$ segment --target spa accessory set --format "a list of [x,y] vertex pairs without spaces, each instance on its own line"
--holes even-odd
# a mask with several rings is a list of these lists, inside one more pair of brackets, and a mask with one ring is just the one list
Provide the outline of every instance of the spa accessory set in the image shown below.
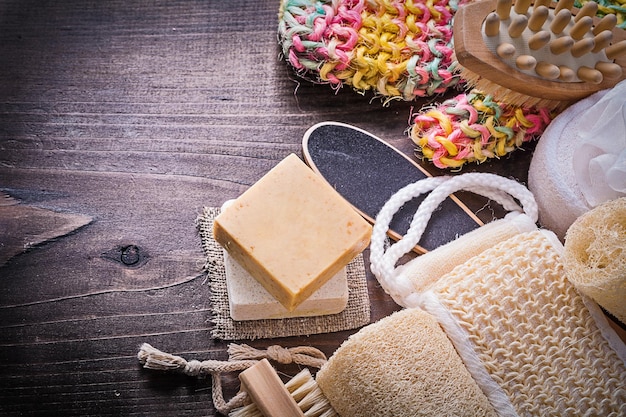
[[[525,416],[626,415],[626,346],[610,323],[626,326],[626,38],[623,7],[588,1],[575,8],[573,1],[516,0],[456,1],[332,1],[282,0],[279,15],[279,36],[285,58],[301,77],[338,88],[345,84],[364,94],[370,90],[387,101],[431,97],[462,86],[468,90],[414,115],[409,135],[422,157],[444,171],[502,156],[539,137],[528,171],[528,186],[508,177],[481,172],[431,174],[422,166],[367,131],[344,123],[326,122],[309,127],[302,140],[303,159],[291,153],[241,195],[198,221],[209,276],[219,268],[226,289],[220,292],[229,328],[227,340],[311,334],[314,328],[357,329],[329,358],[313,347],[255,349],[244,344],[230,344],[228,361],[188,361],[144,344],[137,355],[144,368],[211,377],[214,407],[222,414],[234,417],[272,416]],[[370,325],[362,252],[369,247],[369,270],[400,310]],[[502,208],[506,215],[485,224],[455,195],[461,192],[480,195]],[[228,402],[223,398],[221,374],[238,371],[242,390]],[[271,363],[303,365],[301,373],[283,381]],[[263,333],[250,333],[245,323],[257,323]]]
[[[282,387],[268,363],[259,364],[259,358],[278,357],[275,346],[264,353],[231,344],[231,359],[224,362],[210,361],[190,363],[144,344],[138,358],[149,369],[178,370],[190,375],[213,375],[213,394],[220,398],[219,373],[242,369],[242,393],[222,408],[233,416],[267,416],[300,415],[308,416],[415,415],[577,415],[582,409],[596,415],[622,415],[626,410],[626,347],[611,328],[597,303],[621,318],[625,313],[622,303],[611,303],[611,299],[623,299],[623,274],[623,259],[614,255],[623,251],[626,233],[626,197],[599,206],[576,222],[564,246],[551,231],[537,228],[538,207],[531,193],[516,181],[485,173],[469,173],[460,175],[427,178],[405,186],[390,198],[376,218],[371,237],[371,269],[382,286],[404,310],[363,328],[352,336],[326,361],[322,354],[311,350],[310,357],[301,354],[300,360],[313,358],[320,370],[315,377],[306,371]],[[462,190],[482,194],[499,203],[511,213],[397,267],[397,261],[418,243],[434,210],[452,193]],[[406,235],[389,247],[387,237],[390,219],[404,202],[427,192]],[[601,234],[608,229],[615,235],[608,243]],[[584,255],[589,247],[594,247],[594,260]],[[610,295],[603,292],[607,282],[613,284]],[[585,284],[580,290],[570,274]],[[300,412],[284,414],[296,404]],[[286,352],[287,361],[298,355]],[[593,274],[599,268],[604,275]]]
[[[479,163],[504,156],[540,136],[555,115],[572,102],[613,86],[626,77],[626,56],[625,7],[620,3],[586,1],[581,13],[576,11],[571,0],[554,3],[537,1],[532,7],[528,1],[431,1],[306,1],[282,0],[279,14],[279,37],[285,59],[300,77],[315,83],[328,84],[336,89],[346,85],[363,94],[370,92],[385,102],[392,100],[413,100],[417,97],[435,97],[461,88],[463,92],[432,107],[426,106],[413,115],[410,135],[421,157],[432,162],[439,168],[458,168],[468,163]],[[490,14],[489,37],[480,26]],[[558,24],[552,24],[559,12]],[[513,16],[516,21],[510,35]],[[494,50],[500,47],[502,57]],[[495,17],[500,25],[495,29]],[[471,88],[477,82],[479,89]]]

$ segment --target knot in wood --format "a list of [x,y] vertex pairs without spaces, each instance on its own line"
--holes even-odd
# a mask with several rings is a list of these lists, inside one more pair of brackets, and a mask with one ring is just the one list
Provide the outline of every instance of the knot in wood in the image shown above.
[[284,364],[291,364],[294,360],[292,353],[286,348],[277,345],[273,345],[268,347],[267,352],[267,357],[279,363]]
[[136,265],[140,260],[140,251],[138,247],[134,245],[129,245],[122,248],[121,253],[120,259],[123,264],[129,266]]
[[149,257],[148,253],[141,247],[133,244],[127,244],[125,245],[119,245],[102,253],[101,257],[108,260],[116,262],[125,267],[132,268],[138,268],[144,265],[148,261]]

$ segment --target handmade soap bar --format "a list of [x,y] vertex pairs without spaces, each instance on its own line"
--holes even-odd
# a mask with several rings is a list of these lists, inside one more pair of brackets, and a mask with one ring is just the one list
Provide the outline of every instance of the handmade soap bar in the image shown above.
[[372,227],[327,183],[304,164],[295,154],[291,154],[271,170],[216,217],[213,232],[217,242],[290,312],[316,291],[368,246]]
[[224,250],[225,271],[230,313],[231,318],[236,321],[249,320],[274,319],[298,317],[318,316],[334,314],[338,314],[346,308],[348,301],[348,286],[346,268],[343,268],[318,290],[296,307],[293,311],[289,311],[264,289],[262,285],[255,279],[237,262]]

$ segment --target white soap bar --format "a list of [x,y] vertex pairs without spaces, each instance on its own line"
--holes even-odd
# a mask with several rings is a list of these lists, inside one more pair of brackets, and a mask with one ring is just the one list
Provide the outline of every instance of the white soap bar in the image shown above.
[[236,321],[315,316],[335,314],[339,313],[346,308],[348,301],[348,288],[346,270],[345,266],[325,284],[290,312],[279,302],[254,278],[224,250],[224,257],[227,288],[231,318]]

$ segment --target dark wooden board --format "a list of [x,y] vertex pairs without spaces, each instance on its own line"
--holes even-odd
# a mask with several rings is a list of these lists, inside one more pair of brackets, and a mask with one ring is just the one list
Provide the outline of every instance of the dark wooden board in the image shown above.
[[[301,137],[311,124],[332,118],[358,124],[367,119],[363,126],[402,142],[411,104],[398,103],[386,108],[346,89],[335,94],[329,87],[300,83],[279,57],[276,32],[278,3],[274,1],[245,2],[167,1],[82,1],[48,2],[17,0],[0,2],[0,190],[29,208],[92,218],[91,224],[12,257],[0,270],[0,415],[15,416],[38,415],[171,415],[212,416],[210,381],[142,370],[135,356],[143,341],[190,359],[226,359],[226,342],[211,340],[209,289],[202,271],[203,258],[195,221],[204,206],[217,206],[241,193],[290,152],[301,154]],[[288,346],[312,343],[330,355],[351,332],[271,341]],[[397,308],[369,278],[374,321]],[[124,248],[136,248],[143,261],[129,266],[121,261]],[[234,393],[239,383],[235,375],[224,378],[228,393]],[[253,346],[266,347],[269,341],[253,341]]]
[[[204,206],[220,206],[225,200],[235,198],[291,152],[301,155],[301,139],[308,128],[319,121],[336,120],[364,128],[411,156],[414,149],[406,134],[410,114],[427,102],[393,102],[385,108],[373,97],[299,81],[279,57],[276,32],[278,1],[137,0],[127,1],[68,0],[64,1],[0,0],[0,192],[9,194],[24,206],[93,219],[88,225],[11,257],[0,269],[0,416],[60,415],[71,416],[212,416],[210,381],[143,370],[135,357],[142,342],[189,359],[227,359],[226,342],[211,340],[209,289],[202,271],[203,257],[195,221]],[[353,331],[249,343],[260,348],[270,344],[318,346],[329,356]],[[368,284],[373,322],[398,309],[368,272]],[[480,167],[525,179],[530,152]],[[487,222],[493,215],[482,199],[463,198]],[[228,393],[234,393],[239,383],[234,375],[224,379]]]

